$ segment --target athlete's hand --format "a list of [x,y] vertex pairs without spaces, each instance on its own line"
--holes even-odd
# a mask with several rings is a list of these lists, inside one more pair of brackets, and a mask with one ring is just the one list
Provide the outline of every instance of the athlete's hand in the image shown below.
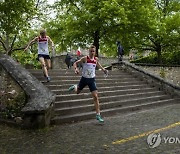
[[103,70],[104,74],[108,75],[106,74],[108,74],[108,70],[105,69]]
[[104,73],[104,77],[107,77],[108,75],[108,70],[104,69],[103,71]]
[[77,67],[75,70],[75,74],[79,74],[79,69]]

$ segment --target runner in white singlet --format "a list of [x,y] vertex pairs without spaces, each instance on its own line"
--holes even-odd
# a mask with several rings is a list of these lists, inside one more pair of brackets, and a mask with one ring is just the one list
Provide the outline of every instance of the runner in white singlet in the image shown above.
[[96,65],[106,74],[107,74],[107,70],[103,68],[99,62],[97,57],[95,57],[96,47],[92,45],[89,49],[89,56],[82,57],[81,59],[75,62],[73,66],[74,66],[75,72],[77,74],[79,74],[79,70],[77,66],[78,63],[82,63],[83,64],[82,75],[81,79],[78,85],[74,85],[69,88],[69,92],[70,91],[74,90],[78,95],[84,87],[87,86],[89,87],[90,91],[92,94],[94,101],[96,112],[96,119],[100,122],[104,122],[100,114],[100,110],[98,94],[95,81],[95,73]]
[[93,57],[93,59],[90,59],[88,55],[87,57],[87,62],[83,64],[82,75],[83,77],[88,78],[94,78],[95,76],[95,71],[97,60],[96,62],[96,57]]
[[45,55],[49,55],[48,46],[48,37],[47,36],[43,37],[39,36],[38,39],[38,54]]
[[51,63],[49,53],[48,46],[48,42],[50,42],[51,43],[52,51],[54,50],[54,44],[50,37],[46,35],[46,31],[45,30],[41,30],[40,32],[40,36],[38,37],[36,37],[32,40],[31,40],[25,49],[25,52],[29,47],[31,45],[35,42],[39,43],[38,44],[38,60],[40,61],[42,69],[43,69],[43,73],[47,80],[48,83],[50,80],[50,78],[48,74],[48,69],[52,68],[51,67]]

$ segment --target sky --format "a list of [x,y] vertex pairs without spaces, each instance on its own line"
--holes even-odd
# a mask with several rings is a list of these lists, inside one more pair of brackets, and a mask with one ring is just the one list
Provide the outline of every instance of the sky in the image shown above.
[[[34,19],[32,21],[32,28],[35,28],[36,29],[41,27],[42,26],[42,22],[38,20]],[[55,1],[58,1],[56,0],[47,0],[48,4],[54,4]],[[55,17],[55,13],[53,12],[51,12],[49,16],[50,18],[54,18]],[[2,0],[0,0],[0,1],[1,1]]]
[[49,4],[53,4],[55,1],[56,0],[47,0]]
[[[54,4],[55,1],[58,1],[56,0],[47,0],[48,4],[52,4],[50,5]],[[54,18],[55,17],[55,13],[52,11],[50,15],[51,18]]]

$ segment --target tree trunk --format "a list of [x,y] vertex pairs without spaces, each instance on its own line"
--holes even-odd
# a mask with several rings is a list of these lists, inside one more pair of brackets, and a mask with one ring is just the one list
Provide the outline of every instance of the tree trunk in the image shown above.
[[93,45],[97,46],[96,47],[96,56],[99,57],[99,45],[100,47],[99,43],[100,39],[100,35],[99,30],[96,30],[94,34],[94,40]]
[[162,60],[161,47],[158,51],[157,49],[158,61],[159,62],[157,63],[162,64]]
[[9,48],[9,34],[6,34],[5,47],[6,45],[6,54],[8,54],[10,46]]

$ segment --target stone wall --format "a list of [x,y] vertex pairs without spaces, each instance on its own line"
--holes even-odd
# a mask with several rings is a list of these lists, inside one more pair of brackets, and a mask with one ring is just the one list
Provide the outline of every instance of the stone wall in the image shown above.
[[66,69],[67,67],[65,63],[65,59],[66,55],[62,55],[60,56],[52,57],[52,69]]
[[26,95],[27,101],[25,105],[22,109],[21,111],[23,115],[23,126],[27,128],[39,128],[47,126],[50,124],[50,120],[53,115],[53,110],[55,99],[55,95],[29,72],[19,64],[12,59],[12,58],[7,55],[0,55],[0,64],[8,74],[10,76],[14,79],[18,85],[22,88]]
[[107,57],[109,58],[105,57],[99,57],[99,60],[102,66],[109,66],[113,63],[115,63],[119,61],[117,60],[119,59],[115,58]]
[[14,80],[3,68],[0,64],[0,119],[7,119],[13,122],[20,123],[22,122],[22,116],[21,110],[24,106],[26,102],[26,96],[23,90]]
[[[62,56],[57,56],[52,58],[52,68],[55,69],[67,69],[67,67],[65,63],[65,59],[66,55],[60,55]],[[117,62],[117,58],[111,58],[103,57],[99,57],[99,60],[103,67],[104,66],[109,66],[113,63],[116,63]],[[76,56],[73,56],[73,58],[76,58]]]
[[153,86],[155,86],[161,90],[162,90],[168,93],[169,95],[170,93],[172,97],[178,97],[179,99],[180,95],[180,87],[167,81],[160,77],[141,68],[135,65],[128,62],[124,62],[124,61],[118,64],[118,63],[113,64],[113,68],[123,69],[124,70],[130,73],[134,76],[146,81],[149,84]]
[[169,82],[178,86],[180,86],[180,67],[163,67],[155,66],[157,67],[153,66],[138,66],[141,68],[144,70],[145,70],[158,76],[163,78],[164,80]]

